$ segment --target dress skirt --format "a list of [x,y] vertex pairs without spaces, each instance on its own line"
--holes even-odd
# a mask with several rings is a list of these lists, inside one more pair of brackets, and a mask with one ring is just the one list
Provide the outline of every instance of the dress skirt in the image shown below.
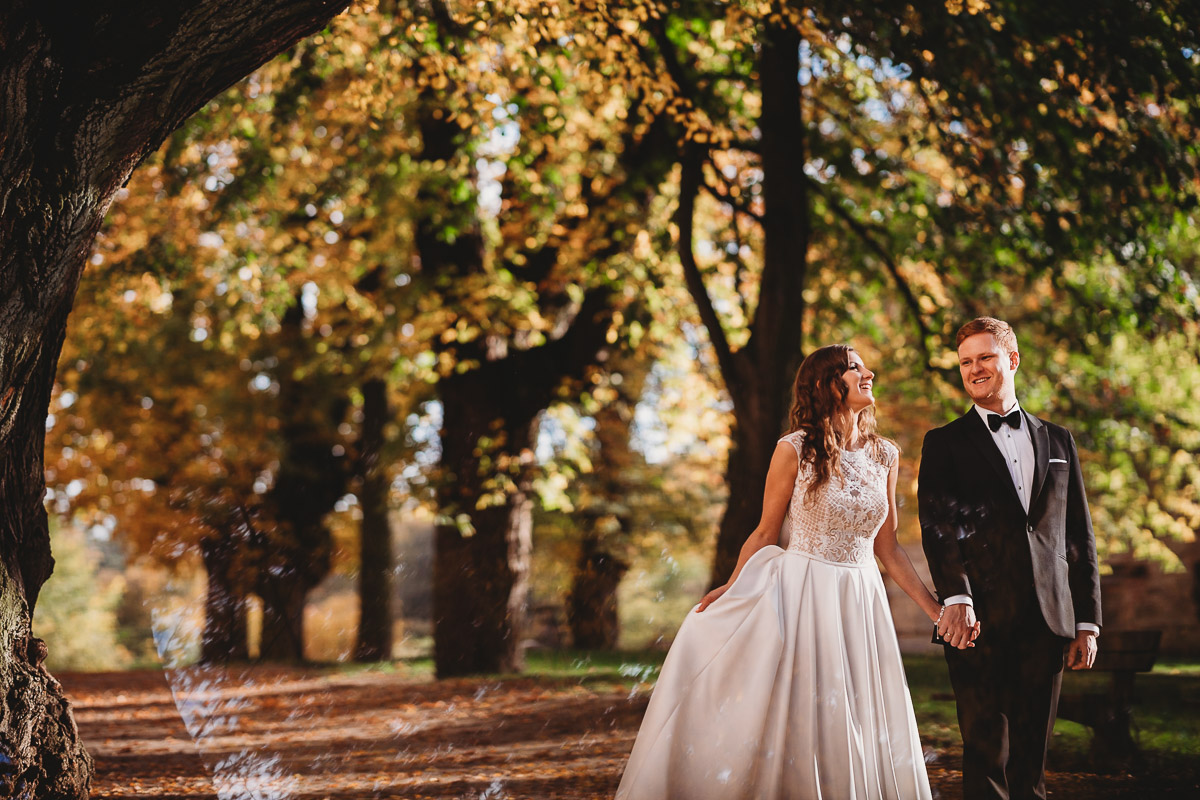
[[617,793],[618,800],[818,800],[912,800],[931,797],[923,755],[885,588],[873,558],[863,565],[830,562],[770,545],[754,554],[730,589],[702,613],[689,612],[664,663]]

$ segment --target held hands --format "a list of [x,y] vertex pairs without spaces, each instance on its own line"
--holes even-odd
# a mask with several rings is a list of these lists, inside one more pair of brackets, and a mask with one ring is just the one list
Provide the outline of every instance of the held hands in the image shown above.
[[727,591],[729,585],[728,583],[715,588],[709,592],[703,597],[696,610],[697,613],[702,612],[710,605]]
[[1082,630],[1077,632],[1067,651],[1067,667],[1072,670],[1091,669],[1095,661],[1098,649],[1095,632]]
[[938,634],[949,644],[958,649],[963,649],[975,646],[974,641],[979,635],[981,627],[979,622],[975,617],[973,606],[964,603],[945,606],[940,619],[937,623]]

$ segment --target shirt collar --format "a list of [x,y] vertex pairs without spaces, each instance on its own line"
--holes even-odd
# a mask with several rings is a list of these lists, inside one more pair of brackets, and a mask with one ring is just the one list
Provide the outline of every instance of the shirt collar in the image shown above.
[[[996,412],[989,411],[977,405],[972,406],[986,424],[988,416],[993,414]],[[1021,409],[1019,401],[1014,400],[1013,405],[1005,412],[1003,416],[1006,416],[1014,411],[1020,411]]]

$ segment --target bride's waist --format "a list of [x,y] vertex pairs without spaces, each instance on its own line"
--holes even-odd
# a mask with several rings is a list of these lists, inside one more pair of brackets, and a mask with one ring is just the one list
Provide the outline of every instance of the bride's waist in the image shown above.
[[807,541],[801,536],[789,543],[787,552],[798,554],[819,562],[845,567],[860,568],[876,565],[873,548],[873,537],[847,532],[835,543],[826,544],[819,542]]

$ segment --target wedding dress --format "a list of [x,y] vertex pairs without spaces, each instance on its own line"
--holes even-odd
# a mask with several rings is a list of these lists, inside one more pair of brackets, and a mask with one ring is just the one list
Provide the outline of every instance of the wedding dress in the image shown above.
[[[888,515],[887,475],[899,452],[886,441],[876,456],[864,449],[842,452],[843,481],[834,475],[809,504],[804,499],[812,468],[800,469],[784,524],[788,547],[767,546],[753,555],[728,591],[701,613],[689,612],[665,660],[617,793],[618,800],[906,800],[931,797],[913,710],[883,582],[873,555],[873,539]],[[783,437],[800,451],[802,432]]]

